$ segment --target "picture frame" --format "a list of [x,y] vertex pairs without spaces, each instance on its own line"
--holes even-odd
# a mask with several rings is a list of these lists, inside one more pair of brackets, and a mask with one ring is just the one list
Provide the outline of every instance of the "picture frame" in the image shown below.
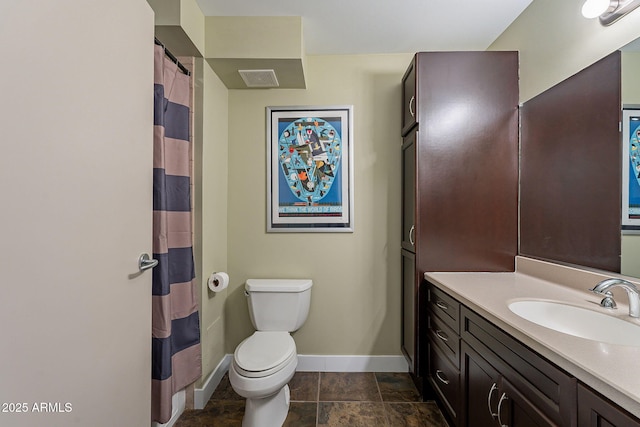
[[267,232],[354,232],[353,151],[353,105],[337,105],[333,106],[289,106],[283,107],[271,106],[266,108],[267,133]]
[[622,137],[622,219],[621,223],[623,233],[630,234],[637,234],[640,230],[640,108],[623,108]]

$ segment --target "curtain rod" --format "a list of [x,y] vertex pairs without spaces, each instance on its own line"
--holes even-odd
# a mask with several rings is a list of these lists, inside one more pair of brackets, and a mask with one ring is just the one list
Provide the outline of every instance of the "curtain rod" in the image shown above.
[[155,39],[155,44],[161,46],[164,50],[165,54],[169,57],[169,59],[173,61],[183,73],[190,77],[191,73],[182,63],[181,65],[180,61],[165,47],[165,45],[159,41],[157,37]]

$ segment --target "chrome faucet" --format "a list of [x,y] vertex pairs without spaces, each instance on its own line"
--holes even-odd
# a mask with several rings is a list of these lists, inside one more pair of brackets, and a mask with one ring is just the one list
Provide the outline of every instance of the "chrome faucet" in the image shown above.
[[604,307],[612,308],[616,308],[615,301],[613,300],[613,296],[609,289],[616,287],[622,287],[627,293],[629,301],[629,316],[636,318],[640,318],[640,292],[635,284],[623,279],[612,278],[603,280],[593,288],[589,290],[595,293],[603,295],[605,296],[600,304]]

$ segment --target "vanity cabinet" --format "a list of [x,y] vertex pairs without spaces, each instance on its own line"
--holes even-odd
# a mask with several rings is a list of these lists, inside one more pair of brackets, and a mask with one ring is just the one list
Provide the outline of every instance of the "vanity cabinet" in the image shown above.
[[623,427],[640,427],[640,420],[627,413],[624,409],[583,385],[579,383],[578,388],[578,425],[581,427],[606,427],[610,426]]
[[513,271],[517,244],[518,129],[518,52],[422,52],[415,55],[402,80],[402,255],[402,349],[416,384],[423,394],[430,350],[427,345],[424,330],[427,324],[426,296],[423,275],[426,271]]
[[427,338],[429,346],[428,383],[432,385],[443,412],[452,426],[459,427],[533,427],[552,426],[575,427],[640,427],[640,420],[587,386],[537,353],[442,290],[427,282],[428,318]]

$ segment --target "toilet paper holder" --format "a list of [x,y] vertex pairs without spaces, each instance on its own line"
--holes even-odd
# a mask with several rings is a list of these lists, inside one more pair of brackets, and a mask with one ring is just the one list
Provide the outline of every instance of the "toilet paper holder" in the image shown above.
[[215,272],[210,275],[208,282],[208,286],[211,291],[215,292],[219,292],[222,290],[226,289],[229,283],[229,277],[227,273],[223,272]]

